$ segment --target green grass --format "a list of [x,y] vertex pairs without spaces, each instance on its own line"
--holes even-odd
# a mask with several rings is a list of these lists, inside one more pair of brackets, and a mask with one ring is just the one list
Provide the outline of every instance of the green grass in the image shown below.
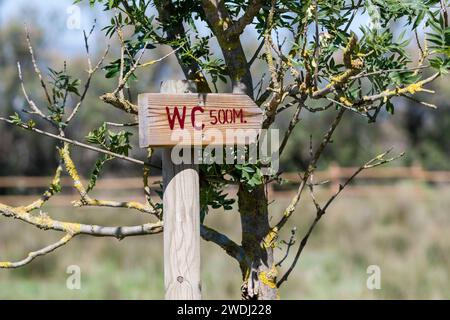
[[[450,298],[450,188],[421,186],[403,183],[388,191],[374,187],[363,194],[350,192],[346,193],[333,204],[313,234],[307,247],[290,279],[281,290],[281,299],[339,299],[343,298],[362,299],[435,299]],[[164,297],[162,251],[162,235],[122,240],[92,238],[85,236],[77,238],[68,245],[45,257],[39,258],[25,268],[16,270],[0,270],[0,299],[160,299]],[[239,299],[241,279],[238,265],[213,244],[202,242],[202,280],[204,297],[208,299]],[[20,260],[28,251],[37,249],[57,239],[58,233],[40,231],[22,223],[0,217],[0,260]],[[118,224],[132,224],[144,222],[145,218],[130,211],[99,209],[77,209],[48,207],[47,211],[54,217],[113,225]],[[239,241],[239,218],[236,212],[213,212],[205,218],[207,224],[230,235],[235,241]],[[303,233],[313,218],[313,207],[306,196],[281,238],[288,240],[291,228],[297,226],[298,236]],[[70,291],[66,287],[66,268],[70,265],[79,265],[82,271],[82,289]],[[366,286],[366,269],[371,263],[381,267],[381,290],[368,290]],[[277,201],[270,206],[274,221],[289,201],[288,197],[277,196]],[[289,265],[289,258],[280,269],[281,274]],[[276,249],[277,258],[281,258],[284,251]],[[324,201],[327,195],[323,191],[318,197]]]

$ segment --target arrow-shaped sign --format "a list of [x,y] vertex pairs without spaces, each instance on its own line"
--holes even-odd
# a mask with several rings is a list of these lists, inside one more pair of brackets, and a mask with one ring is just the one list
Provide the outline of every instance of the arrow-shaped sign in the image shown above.
[[186,145],[225,145],[248,144],[255,142],[261,128],[262,120],[262,111],[247,95],[229,94],[173,94],[147,93],[139,95],[139,117],[140,147],[167,147],[179,144]]

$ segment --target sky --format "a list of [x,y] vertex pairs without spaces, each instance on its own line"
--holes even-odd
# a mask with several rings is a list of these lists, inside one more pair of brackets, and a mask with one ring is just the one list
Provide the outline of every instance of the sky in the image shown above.
[[37,23],[45,29],[46,37],[51,42],[54,49],[61,50],[65,55],[77,54],[84,50],[82,33],[83,29],[89,30],[92,26],[94,22],[94,18],[98,17],[99,8],[96,12],[88,7],[81,5],[74,6],[72,0],[0,0],[0,26],[4,25],[13,20],[17,21],[21,21],[30,28]]

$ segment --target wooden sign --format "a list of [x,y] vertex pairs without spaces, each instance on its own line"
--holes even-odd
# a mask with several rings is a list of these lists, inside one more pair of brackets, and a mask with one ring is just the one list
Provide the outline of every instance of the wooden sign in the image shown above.
[[182,94],[149,93],[139,95],[139,117],[140,147],[166,147],[178,145],[225,145],[248,144],[255,142],[260,130],[263,116],[261,110],[247,95],[229,94],[198,94],[194,93]]

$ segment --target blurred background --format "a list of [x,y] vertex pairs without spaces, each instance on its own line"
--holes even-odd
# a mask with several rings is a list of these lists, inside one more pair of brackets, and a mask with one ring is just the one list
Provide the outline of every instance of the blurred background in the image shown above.
[[[376,123],[367,124],[367,120],[350,113],[336,133],[334,142],[325,154],[319,168],[324,178],[333,178],[335,183],[348,174],[345,168],[358,166],[392,146],[396,152],[406,151],[406,155],[392,164],[358,180],[334,203],[314,234],[295,271],[281,291],[281,299],[347,298],[380,299],[450,298],[450,90],[448,77],[433,83],[435,95],[426,94],[426,101],[438,106],[437,111],[408,100],[398,98],[394,115],[382,114]],[[67,246],[19,270],[0,270],[0,299],[26,298],[114,299],[162,298],[164,294],[162,250],[162,235],[122,240],[79,237]],[[68,71],[85,81],[87,65],[82,30],[89,30],[96,19],[97,27],[90,42],[93,61],[102,54],[108,44],[113,45],[108,60],[118,58],[116,39],[106,39],[101,28],[109,18],[99,7],[91,9],[87,4],[72,5],[70,0],[40,0],[36,1],[0,0],[0,116],[7,117],[16,112],[27,118],[21,111],[26,104],[21,92],[16,63],[20,61],[26,86],[31,97],[38,105],[44,103],[29,55],[24,29],[27,24],[39,65],[45,74],[48,66],[59,71],[67,60]],[[42,192],[56,165],[55,141],[0,123],[0,202],[11,205],[28,203]],[[241,281],[238,266],[213,244],[202,242],[202,274],[205,299],[239,298]],[[107,121],[127,122],[122,113],[101,102],[98,97],[116,87],[115,80],[105,78],[102,70],[95,76],[84,104],[67,135],[82,142],[89,131]],[[77,195],[67,187],[62,194],[54,198],[45,208],[54,218],[109,225],[145,223],[144,218],[132,212],[109,209],[72,209],[70,203]],[[27,253],[53,241],[58,236],[0,216],[0,261],[22,259]],[[122,161],[114,161],[107,164],[96,195],[105,198],[143,201],[144,195],[138,182],[143,169]],[[312,114],[305,117],[288,144],[281,165],[284,172],[295,172],[301,169],[309,152],[309,135],[320,137],[332,118],[327,114]],[[135,102],[139,92],[158,92],[162,80],[183,78],[175,58],[171,57],[138,74],[139,80],[130,92]],[[229,235],[239,243],[239,217],[236,211],[224,212],[215,211],[207,216],[207,224]],[[305,200],[289,225],[301,236],[313,218],[314,206]],[[269,207],[274,216],[279,215],[289,202],[294,190],[289,186],[271,189],[271,196],[277,200]],[[75,149],[73,156],[82,174],[88,176],[98,155],[86,150]],[[82,289],[71,291],[66,288],[66,267],[79,264],[82,271]],[[382,275],[381,290],[369,290],[366,285],[368,265],[380,265]],[[243,34],[250,55],[259,43],[250,29]],[[146,154],[137,147],[137,128],[134,128],[132,156],[143,159]],[[148,58],[158,58],[169,52],[166,47],[152,50]],[[276,125],[281,129],[286,128],[289,117],[287,113],[280,116]],[[319,198],[325,201],[333,185],[319,189]],[[255,65],[255,74],[263,73],[263,65]],[[289,259],[281,266],[282,271],[289,266]],[[277,249],[277,257],[282,258],[284,251]],[[290,234],[288,229],[283,238],[288,241]],[[225,84],[219,89],[226,93],[227,88]],[[46,128],[46,124],[38,122],[39,127]]]

